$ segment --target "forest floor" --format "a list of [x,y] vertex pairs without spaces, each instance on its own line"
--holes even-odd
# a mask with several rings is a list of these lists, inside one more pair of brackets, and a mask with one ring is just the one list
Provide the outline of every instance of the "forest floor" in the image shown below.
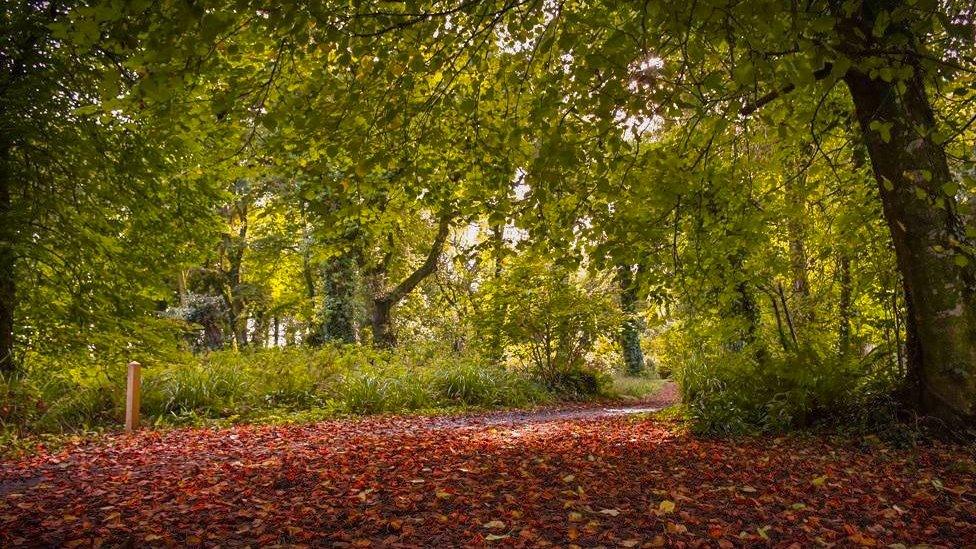
[[671,385],[647,401],[615,408],[605,404],[449,417],[376,417],[298,425],[144,431],[130,435],[115,435],[0,464],[0,546],[232,545],[421,546],[425,547],[570,545],[618,547],[775,545],[805,547],[817,544],[910,546],[921,543],[954,547],[976,545],[976,471],[971,448],[936,444],[896,450],[876,439],[807,434],[719,439],[696,438],[676,422],[643,413],[669,404],[675,396]]

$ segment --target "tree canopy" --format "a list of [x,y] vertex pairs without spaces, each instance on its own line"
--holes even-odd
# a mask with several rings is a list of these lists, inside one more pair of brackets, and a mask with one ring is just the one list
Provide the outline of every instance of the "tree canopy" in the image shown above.
[[559,371],[594,366],[601,355],[635,373],[648,369],[674,374],[694,415],[712,430],[747,424],[773,428],[804,424],[847,403],[891,399],[898,411],[922,413],[953,429],[976,421],[976,141],[976,74],[972,7],[969,2],[909,0],[619,2],[582,0],[533,0],[273,3],[242,0],[149,3],[93,0],[86,2],[8,2],[2,9],[0,119],[0,370],[29,370],[30,360],[69,351],[95,356],[160,356],[164,349],[346,344],[388,348],[439,345],[449,353],[475,352],[497,365],[532,364],[553,384]]

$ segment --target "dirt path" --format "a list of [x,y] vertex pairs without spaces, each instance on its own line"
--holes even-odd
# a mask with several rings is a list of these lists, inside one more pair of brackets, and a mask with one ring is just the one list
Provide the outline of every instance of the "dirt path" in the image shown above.
[[425,424],[425,428],[455,429],[489,427],[509,427],[558,421],[586,420],[655,412],[673,404],[679,400],[677,389],[673,382],[667,382],[656,393],[638,401],[615,403],[593,403],[577,405],[548,406],[533,410],[516,410],[434,418]]
[[0,496],[0,547],[11,546],[372,546],[376,547],[537,546],[629,547],[774,545],[778,546],[928,544],[952,547],[976,545],[976,470],[969,449],[942,445],[903,451],[864,441],[807,436],[714,440],[692,437],[676,425],[632,413],[665,405],[674,396],[664,392],[655,400],[631,406],[587,406],[442,418],[384,417],[283,426],[243,426],[226,429],[183,429],[118,436],[21,461],[0,463],[0,482],[10,488]]

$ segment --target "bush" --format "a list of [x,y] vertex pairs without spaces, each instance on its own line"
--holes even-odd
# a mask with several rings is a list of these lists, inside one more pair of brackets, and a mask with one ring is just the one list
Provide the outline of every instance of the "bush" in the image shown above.
[[776,355],[756,353],[754,349],[747,348],[737,351],[718,351],[711,355],[693,357],[678,373],[677,378],[694,430],[714,434],[732,434],[746,432],[777,432],[796,427],[807,427],[844,414],[849,410],[861,406],[869,396],[864,365],[855,359],[840,357],[807,346],[793,352]]
[[246,376],[236,376],[234,370],[224,365],[194,362],[176,365],[164,369],[154,368],[146,368],[143,384],[143,412],[150,416],[171,415],[178,416],[193,412],[208,417],[218,417],[226,410],[231,408],[249,392]]
[[550,375],[545,381],[548,389],[560,397],[572,400],[587,400],[605,393],[611,382],[610,377],[597,369],[585,367],[577,367],[557,370]]
[[[515,259],[503,276],[486,283],[480,292],[486,303],[484,313],[477,317],[478,329],[481,333],[497,335],[503,342],[508,355],[518,364],[531,367],[547,386],[555,387],[556,377],[579,371],[586,364],[607,359],[608,348],[594,352],[601,340],[615,338],[622,319],[615,303],[615,289],[602,280],[595,278],[582,278],[577,270],[555,264],[545,259],[529,256]],[[498,350],[489,348],[484,351],[490,355]],[[495,336],[486,338],[486,342],[495,340]]]
[[431,385],[439,399],[446,403],[483,407],[500,406],[518,406],[541,400],[541,392],[534,383],[497,366],[462,363],[455,367],[435,370],[432,376]]
[[33,420],[44,408],[44,403],[37,388],[24,380],[23,376],[18,375],[7,378],[0,376],[0,427],[23,425]]
[[63,356],[53,357],[30,354],[26,357],[24,370],[2,382],[10,400],[4,400],[8,413],[4,423],[16,423],[18,429],[47,432],[71,429],[87,429],[110,422],[121,414],[124,403],[124,396],[114,388],[124,385],[124,367],[116,369],[108,368],[84,353],[71,353]]
[[373,414],[395,409],[395,381],[372,372],[356,372],[343,376],[339,385],[339,398],[343,404],[342,408],[350,413],[361,414]]

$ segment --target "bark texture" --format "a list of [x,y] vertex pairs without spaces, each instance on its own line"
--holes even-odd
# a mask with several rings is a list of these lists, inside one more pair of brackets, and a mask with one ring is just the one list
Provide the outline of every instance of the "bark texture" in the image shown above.
[[634,274],[630,265],[618,265],[617,270],[617,280],[620,287],[620,303],[624,318],[620,331],[619,338],[626,370],[630,374],[635,375],[641,373],[644,367],[644,356],[641,346],[640,339],[641,323],[637,313],[638,295]]
[[[903,88],[855,68],[848,71],[844,78],[854,103],[857,118],[869,153],[885,216],[893,241],[907,305],[908,359],[909,378],[914,384],[910,393],[912,401],[924,413],[938,417],[951,424],[972,424],[976,418],[976,261],[961,247],[974,245],[965,235],[964,226],[958,212],[956,197],[946,192],[944,185],[952,180],[944,148],[931,138],[935,123],[932,107],[926,92],[921,68],[914,60],[919,48],[908,27],[888,29],[886,36],[896,33],[907,43],[898,61],[914,65],[914,76],[903,83]],[[877,51],[878,45],[872,35],[875,20],[882,9],[890,7],[891,2],[866,2],[843,24],[844,48],[856,61],[861,52]]]
[[356,260],[349,254],[327,261],[323,267],[323,310],[321,316],[320,338],[323,342],[330,341],[346,343],[354,343],[358,340],[356,295],[357,283]]

